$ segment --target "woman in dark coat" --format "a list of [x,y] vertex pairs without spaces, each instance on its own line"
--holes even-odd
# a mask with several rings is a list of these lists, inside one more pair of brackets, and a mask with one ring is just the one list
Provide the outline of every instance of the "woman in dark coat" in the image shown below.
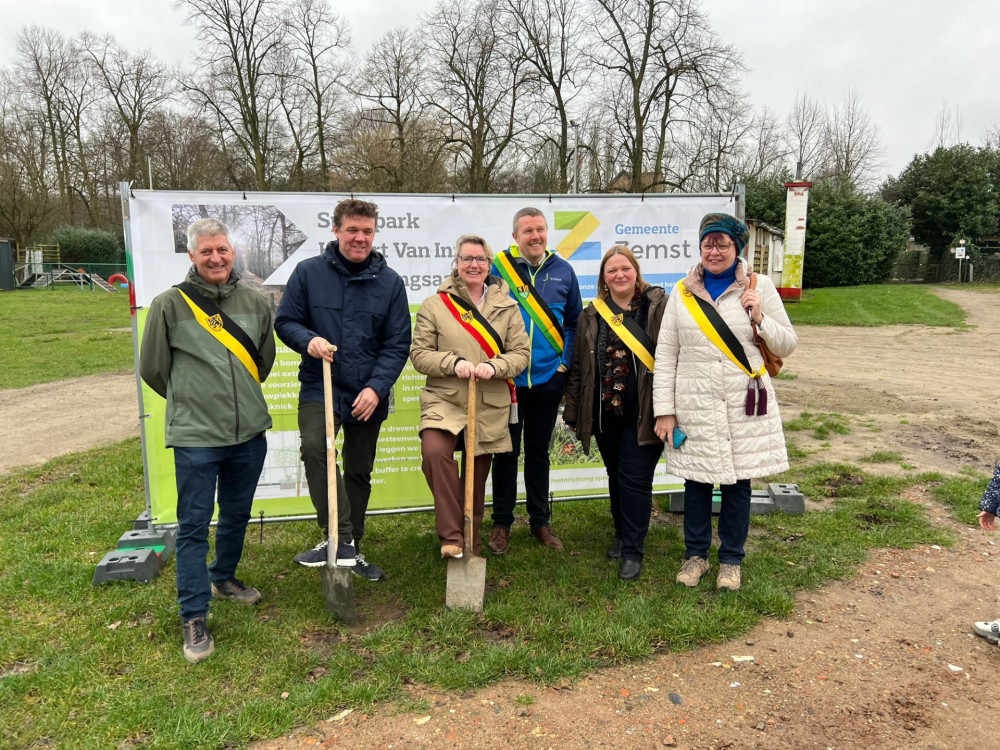
[[588,455],[591,435],[596,440],[608,474],[610,502],[615,534],[614,543],[608,552],[609,559],[620,559],[619,577],[625,581],[639,578],[652,506],[653,474],[664,445],[654,431],[652,400],[653,355],[667,296],[662,288],[651,286],[642,279],[638,261],[627,246],[615,245],[603,256],[598,277],[598,295],[579,318],[573,364],[567,380],[564,420],[576,433]]

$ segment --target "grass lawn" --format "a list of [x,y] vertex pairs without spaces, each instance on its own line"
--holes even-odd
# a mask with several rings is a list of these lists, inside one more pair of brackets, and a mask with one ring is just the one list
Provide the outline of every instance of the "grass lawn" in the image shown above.
[[263,590],[264,601],[253,609],[226,602],[213,603],[210,624],[218,642],[214,657],[196,666],[183,661],[175,597],[173,559],[153,583],[121,582],[92,587],[94,567],[143,509],[142,466],[138,440],[102,449],[60,458],[41,466],[0,476],[0,715],[0,747],[135,747],[179,748],[237,746],[331,716],[346,708],[416,710],[403,687],[412,681],[441,690],[464,690],[512,677],[542,685],[577,678],[599,667],[739,637],[763,617],[788,616],[797,590],[852,575],[870,547],[908,547],[916,543],[949,544],[948,535],[930,526],[923,509],[899,496],[912,483],[941,481],[937,476],[881,477],[852,464],[797,465],[785,476],[825,509],[798,516],[778,514],[753,518],[742,591],[720,593],[710,581],[693,590],[673,584],[683,553],[680,518],[664,512],[654,516],[642,579],[632,584],[617,580],[617,566],[603,556],[612,536],[606,500],[556,504],[555,522],[571,553],[555,555],[530,539],[525,524],[514,527],[513,554],[488,560],[486,609],[481,616],[444,609],[446,566],[440,561],[430,513],[371,519],[366,553],[389,572],[386,580],[374,584],[356,579],[355,594],[365,627],[347,628],[332,622],[325,609],[318,573],[291,564],[292,556],[316,541],[313,523],[271,524],[250,528],[240,577]]
[[868,327],[901,324],[960,327],[965,327],[965,313],[961,307],[938,297],[923,285],[873,285],[864,286],[814,289],[804,291],[800,302],[787,304],[786,308],[793,325],[857,326]]
[[0,389],[18,388],[34,384],[99,373],[131,370],[134,366],[129,299],[127,294],[75,289],[23,290],[0,293],[0,385]]

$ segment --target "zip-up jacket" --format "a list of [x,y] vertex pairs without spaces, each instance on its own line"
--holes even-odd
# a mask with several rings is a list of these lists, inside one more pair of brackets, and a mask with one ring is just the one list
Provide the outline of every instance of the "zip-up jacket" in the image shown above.
[[[568,371],[572,363],[577,321],[582,310],[582,302],[579,284],[574,270],[570,263],[552,250],[547,250],[538,267],[534,268],[520,254],[516,245],[510,248],[511,256],[515,264],[525,271],[539,294],[559,321],[563,329],[564,349],[560,356],[518,301],[518,305],[530,341],[531,351],[528,368],[515,378],[515,385],[523,387],[530,387],[547,382],[562,364]],[[490,273],[495,276],[502,276],[495,262]],[[508,292],[517,300],[505,282]]]
[[344,424],[359,422],[351,414],[353,402],[364,388],[371,387],[379,397],[379,402],[368,423],[383,422],[388,416],[390,392],[406,362],[411,341],[411,321],[405,288],[401,278],[387,263],[383,255],[373,250],[369,266],[353,276],[338,258],[339,241],[331,241],[321,255],[299,263],[293,271],[279,305],[275,325],[279,339],[302,356],[299,371],[300,401],[324,402],[321,360],[308,355],[309,341],[318,335],[337,347],[331,371],[335,392],[334,410]]
[[[167,447],[224,447],[246,442],[272,426],[262,389],[240,360],[197,322],[190,308],[177,289],[171,288],[155,297],[149,308],[140,349],[140,376],[152,390],[166,399],[165,437]],[[207,284],[192,267],[185,279],[236,322],[257,346],[260,355],[259,374],[262,383],[273,366],[276,350],[273,332],[273,312],[267,299],[257,291],[241,283],[235,271],[225,284]]]

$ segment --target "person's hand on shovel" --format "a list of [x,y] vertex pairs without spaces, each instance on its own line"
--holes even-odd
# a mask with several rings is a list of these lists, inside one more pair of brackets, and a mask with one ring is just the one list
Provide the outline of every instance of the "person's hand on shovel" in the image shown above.
[[326,359],[331,364],[334,360],[333,354],[338,350],[335,346],[322,337],[316,336],[310,340],[307,348],[307,352],[311,357],[319,359]]
[[477,365],[463,359],[456,363],[455,368],[455,373],[457,377],[464,379],[473,379],[477,381],[484,380],[488,380],[495,376],[496,372],[495,368],[487,362],[483,362]]

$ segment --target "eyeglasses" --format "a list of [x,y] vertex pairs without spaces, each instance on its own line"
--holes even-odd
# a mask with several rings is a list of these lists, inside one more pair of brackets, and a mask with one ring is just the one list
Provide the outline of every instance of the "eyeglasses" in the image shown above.
[[490,260],[485,256],[467,256],[463,255],[458,258],[459,262],[466,265],[476,264],[481,266],[490,264]]
[[709,252],[713,249],[717,250],[720,252],[727,252],[735,246],[731,241],[727,243],[701,243],[700,247],[703,252]]

